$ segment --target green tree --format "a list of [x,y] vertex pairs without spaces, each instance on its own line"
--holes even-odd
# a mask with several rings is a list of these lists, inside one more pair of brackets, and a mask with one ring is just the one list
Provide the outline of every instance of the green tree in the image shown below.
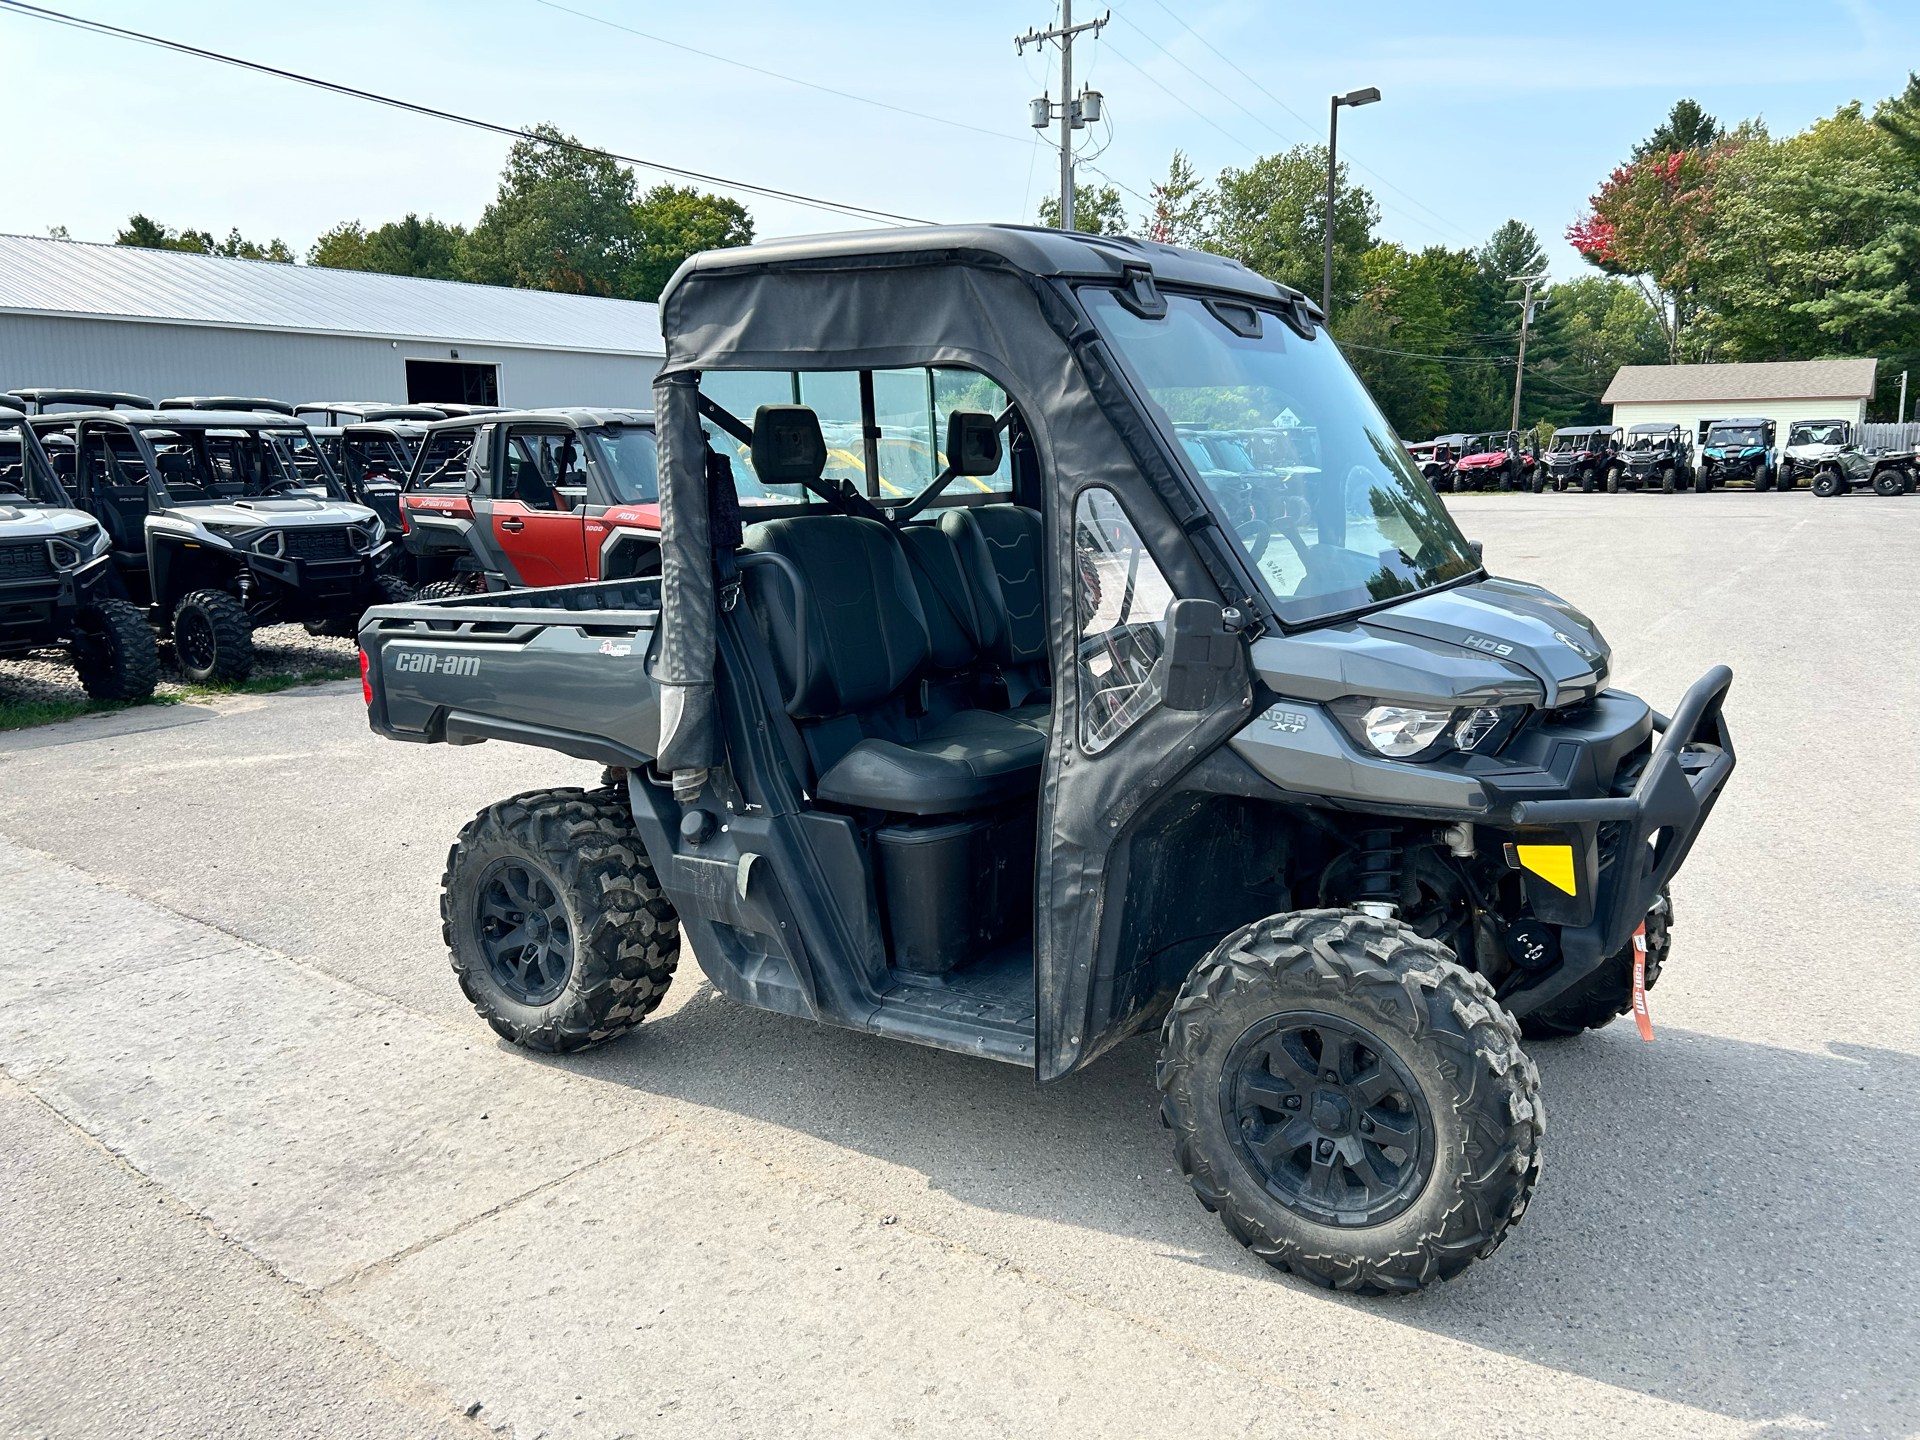
[[[1228,168],[1219,177],[1209,247],[1237,259],[1258,273],[1318,297],[1321,291],[1325,235],[1325,196],[1328,155],[1325,146],[1298,145],[1283,153],[1261,157],[1244,170]],[[1336,308],[1360,295],[1364,279],[1362,258],[1372,246],[1379,213],[1370,191],[1351,184],[1344,164],[1336,175],[1334,218],[1334,292]]]
[[1338,310],[1332,327],[1355,369],[1401,436],[1421,438],[1472,424],[1462,414],[1463,405],[1485,404],[1485,396],[1470,396],[1474,372],[1497,368],[1497,359],[1482,353],[1475,332],[1481,305],[1478,259],[1473,251],[1434,246],[1415,254],[1392,242],[1383,242],[1365,253],[1360,262],[1362,292],[1349,306]]
[[461,244],[467,233],[462,225],[442,223],[429,216],[423,220],[411,211],[404,219],[367,231],[358,220],[343,222],[322,235],[309,250],[307,260],[311,265],[438,279],[461,279]]
[[[1127,232],[1127,221],[1120,192],[1110,184],[1097,188],[1075,184],[1075,229],[1081,233],[1102,234],[1123,234]],[[1058,228],[1060,208],[1057,196],[1041,199],[1038,209],[1039,225],[1051,228]]]
[[282,239],[276,238],[262,244],[245,239],[235,227],[225,240],[216,242],[211,232],[187,230],[174,231],[137,212],[130,217],[127,227],[116,234],[115,244],[139,248],[159,249],[288,263],[294,263],[294,254]]
[[1691,329],[1701,309],[1698,288],[1705,269],[1705,233],[1712,207],[1716,174],[1729,151],[1747,142],[1748,137],[1723,140],[1707,151],[1659,151],[1615,169],[1591,202],[1591,212],[1568,229],[1566,238],[1602,272],[1632,279],[1661,314],[1671,363],[1698,349]]
[[690,256],[701,251],[750,244],[754,236],[752,220],[744,206],[732,199],[703,193],[691,188],[664,184],[647,191],[632,207],[632,264],[623,279],[622,294],[641,300],[654,301],[678,267]]
[[467,279],[489,284],[608,296],[623,294],[625,278],[635,267],[634,172],[605,155],[571,148],[579,143],[549,124],[535,125],[512,147],[495,199],[461,246],[461,267]]
[[1690,98],[1683,98],[1675,103],[1666,121],[1656,129],[1648,139],[1635,146],[1631,158],[1637,161],[1656,154],[1669,154],[1680,151],[1703,151],[1711,148],[1724,134],[1717,121]]
[[1210,242],[1215,195],[1198,177],[1184,152],[1176,148],[1171,158],[1167,178],[1151,186],[1152,206],[1141,222],[1140,237],[1160,243],[1204,249]]
[[1537,315],[1541,332],[1529,346],[1525,415],[1544,416],[1553,426],[1603,423],[1608,416],[1599,399],[1622,364],[1660,364],[1667,358],[1664,330],[1652,306],[1636,287],[1616,277],[1588,275],[1549,286]]

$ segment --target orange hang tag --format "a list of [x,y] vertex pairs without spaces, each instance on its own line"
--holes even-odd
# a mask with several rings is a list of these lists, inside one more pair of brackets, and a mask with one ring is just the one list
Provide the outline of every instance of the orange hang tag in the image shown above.
[[1647,942],[1644,920],[1633,936],[1634,955],[1632,981],[1632,1002],[1634,1016],[1643,1042],[1652,1043],[1653,1034],[1647,1002],[1645,980]]

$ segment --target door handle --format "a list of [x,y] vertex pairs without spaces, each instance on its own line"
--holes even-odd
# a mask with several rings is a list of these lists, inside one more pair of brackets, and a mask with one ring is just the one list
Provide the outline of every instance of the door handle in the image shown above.
[[501,528],[511,533],[518,533],[524,529],[524,522],[516,519],[502,519]]

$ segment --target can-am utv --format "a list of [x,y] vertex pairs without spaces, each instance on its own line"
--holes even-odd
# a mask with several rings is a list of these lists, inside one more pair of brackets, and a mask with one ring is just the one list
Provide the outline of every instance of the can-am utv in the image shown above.
[[[1534,1193],[1544,1124],[1536,1072],[1519,1039],[1607,1023],[1668,956],[1668,888],[1735,764],[1721,709],[1732,675],[1716,666],[1665,716],[1609,685],[1610,649],[1581,612],[1533,583],[1489,578],[1302,296],[1221,257],[1124,238],[981,225],[815,237],[702,254],[683,265],[660,299],[667,354],[656,383],[663,568],[655,577],[376,608],[360,630],[371,726],[413,742],[533,744],[614,766],[607,789],[532,791],[487,807],[454,844],[440,901],[462,987],[499,1034],[539,1050],[572,1051],[626,1032],[660,1003],[686,935],[706,976],[739,1003],[1031,1067],[1042,1084],[1072,1073],[1131,1036],[1159,1030],[1162,1116],[1198,1197],[1267,1262],[1355,1292],[1408,1291],[1451,1276],[1495,1249]],[[1250,470],[1202,470],[1182,438],[1185,424],[1249,437]],[[824,438],[850,412],[866,459],[857,483]]]
[[1855,442],[1852,425],[1847,420],[1794,421],[1790,424],[1786,443],[1782,450],[1777,485],[1783,491],[1793,490],[1800,479],[1810,479],[1821,466],[1819,462],[1834,458]]
[[1651,422],[1632,426],[1627,430],[1625,448],[1618,457],[1621,466],[1616,483],[1619,489],[1654,490],[1669,494],[1709,487],[1703,473],[1696,470],[1692,462],[1692,438],[1683,426],[1661,422]]
[[1776,430],[1773,420],[1762,418],[1738,418],[1712,421],[1708,426],[1702,451],[1701,474],[1708,489],[1733,480],[1749,479],[1755,492],[1771,491],[1779,470],[1775,449]]
[[1576,487],[1586,493],[1617,491],[1624,468],[1619,459],[1622,431],[1615,426],[1568,426],[1556,430],[1542,458],[1541,467],[1547,489],[1563,492]]
[[410,598],[411,588],[380,571],[391,541],[375,512],[347,500],[330,468],[302,473],[294,449],[312,444],[305,426],[275,412],[184,409],[37,416],[32,426],[61,445],[64,461],[74,466],[78,502],[107,528],[120,581],[163,636],[171,637],[182,673],[194,682],[243,679],[252,671],[252,633],[257,625],[294,621],[331,622],[342,634],[369,604]]
[[0,659],[60,644],[69,650],[85,693],[97,700],[126,701],[149,697],[158,681],[158,656],[152,632],[138,609],[116,595],[108,534],[92,516],[76,508],[60,484],[24,413],[0,408]]
[[569,408],[538,411],[484,413],[426,427],[402,502],[405,542],[423,598],[565,584],[658,572],[657,453],[651,412],[639,410]]
[[1494,432],[1471,438],[1453,469],[1452,476],[1455,490],[1507,492],[1528,489],[1537,463],[1522,445],[1517,432]]

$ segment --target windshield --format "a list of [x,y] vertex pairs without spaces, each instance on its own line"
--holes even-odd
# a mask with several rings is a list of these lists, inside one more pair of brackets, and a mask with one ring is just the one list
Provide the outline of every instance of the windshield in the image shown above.
[[[1273,314],[1264,314],[1261,338],[1243,338],[1213,316],[1199,299],[1169,295],[1165,319],[1146,320],[1127,311],[1109,290],[1088,288],[1079,292],[1101,330],[1124,358],[1168,434],[1192,465],[1227,529],[1237,539],[1285,622],[1297,625],[1393,599],[1472,574],[1477,568],[1459,531],[1329,337],[1304,341]],[[1246,456],[1248,469],[1232,468],[1228,449]]]
[[1552,453],[1575,453],[1595,448],[1599,442],[1599,437],[1591,433],[1580,433],[1570,434],[1561,431],[1554,436],[1550,448]]
[[603,477],[616,504],[653,503],[658,501],[657,444],[655,433],[650,427],[607,425],[585,433],[591,460]]
[[411,468],[415,450],[414,442],[401,437],[353,437],[343,440],[343,454],[351,471],[363,481],[383,480],[398,484],[404,482]]
[[329,447],[328,441],[315,437],[307,430],[272,432],[270,441],[282,471],[292,470],[314,494],[324,496],[333,468],[329,453],[337,460],[338,449]]
[[1746,448],[1757,447],[1763,444],[1762,431],[1756,427],[1740,427],[1724,429],[1716,428],[1710,431],[1708,444],[1717,448]]
[[71,503],[49,468],[46,460],[29,427],[22,420],[0,420],[0,504],[26,502],[44,506],[65,507]]
[[[190,505],[302,492],[338,496],[335,480],[305,428],[266,431],[234,428],[181,430],[146,430],[141,433],[153,448],[158,479],[168,503]],[[295,458],[297,452],[312,469],[305,473]]]
[[1845,423],[1834,422],[1798,425],[1794,426],[1790,433],[1789,444],[1793,446],[1814,445],[1819,446],[1847,444]]

